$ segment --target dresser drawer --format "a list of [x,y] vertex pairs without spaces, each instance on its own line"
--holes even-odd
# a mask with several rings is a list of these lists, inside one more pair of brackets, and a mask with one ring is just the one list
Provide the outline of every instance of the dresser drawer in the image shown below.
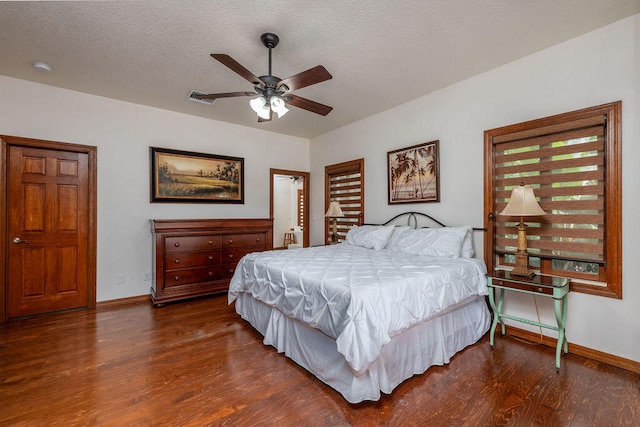
[[252,252],[256,252],[250,248],[240,248],[238,249],[223,249],[221,257],[221,263],[236,263],[245,255]]
[[164,282],[165,287],[180,286],[180,285],[218,280],[222,278],[221,270],[221,266],[212,266],[208,267],[168,271],[165,273]]
[[210,251],[207,252],[172,253],[165,255],[165,269],[167,270],[206,266],[217,265],[220,263],[220,251]]
[[179,252],[200,251],[218,249],[220,246],[220,235],[199,235],[197,236],[166,237],[164,241],[165,245],[165,253],[171,253]]
[[228,234],[222,236],[222,248],[247,247],[258,247],[264,249],[266,246],[266,233],[251,233],[249,234]]
[[226,264],[223,264],[221,273],[222,275],[222,279],[230,279],[233,277],[237,263],[230,263]]
[[553,288],[548,286],[544,286],[537,284],[529,284],[494,278],[492,281],[492,285],[497,286],[522,290],[534,293],[538,293],[550,295],[553,295]]

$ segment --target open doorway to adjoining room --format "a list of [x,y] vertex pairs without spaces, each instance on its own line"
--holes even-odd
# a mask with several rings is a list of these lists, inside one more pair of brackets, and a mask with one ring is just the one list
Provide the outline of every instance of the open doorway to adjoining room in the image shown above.
[[309,217],[309,172],[296,171],[277,169],[270,169],[270,216],[273,220],[273,249],[284,249],[309,246],[309,227],[308,223]]

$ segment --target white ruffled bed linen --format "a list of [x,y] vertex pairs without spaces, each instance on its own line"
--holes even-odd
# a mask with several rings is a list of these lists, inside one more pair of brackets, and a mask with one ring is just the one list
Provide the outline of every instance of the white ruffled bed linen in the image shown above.
[[483,297],[473,297],[445,310],[426,321],[416,325],[395,336],[383,347],[379,357],[361,375],[355,375],[341,354],[337,351],[336,342],[321,331],[284,315],[278,310],[254,299],[250,294],[240,293],[235,303],[236,311],[264,336],[264,345],[271,345],[341,394],[349,403],[357,403],[367,400],[379,400],[381,392],[389,394],[401,383],[414,375],[424,373],[430,366],[447,364],[457,352],[479,340],[490,328],[490,314]]
[[487,295],[484,261],[471,258],[459,258],[453,259],[422,256],[385,250],[373,250],[345,244],[320,247],[253,253],[241,258],[229,287],[229,304],[244,293],[294,319],[320,331],[335,340],[336,348],[356,376],[365,372],[379,357],[385,345],[396,335],[475,295]]

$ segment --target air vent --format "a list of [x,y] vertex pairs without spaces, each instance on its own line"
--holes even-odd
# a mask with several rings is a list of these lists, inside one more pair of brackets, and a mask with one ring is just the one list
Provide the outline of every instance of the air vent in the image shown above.
[[213,105],[214,99],[199,99],[198,96],[206,94],[195,90],[191,90],[187,98],[187,100],[191,101],[205,104],[209,105]]

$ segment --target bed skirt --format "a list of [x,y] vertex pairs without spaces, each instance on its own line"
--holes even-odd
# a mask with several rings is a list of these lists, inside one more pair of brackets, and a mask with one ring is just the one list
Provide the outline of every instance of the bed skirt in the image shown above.
[[490,314],[483,296],[474,297],[446,310],[439,314],[392,337],[391,341],[383,347],[380,355],[365,372],[356,376],[342,355],[337,350],[335,340],[318,330],[286,316],[276,309],[256,300],[246,293],[241,293],[235,302],[236,312],[264,336],[264,344],[271,345],[341,394],[350,404],[370,400],[378,400],[382,393],[390,394],[396,386],[411,376],[425,372],[430,366],[447,364],[455,353],[476,342],[488,331],[490,324]]

